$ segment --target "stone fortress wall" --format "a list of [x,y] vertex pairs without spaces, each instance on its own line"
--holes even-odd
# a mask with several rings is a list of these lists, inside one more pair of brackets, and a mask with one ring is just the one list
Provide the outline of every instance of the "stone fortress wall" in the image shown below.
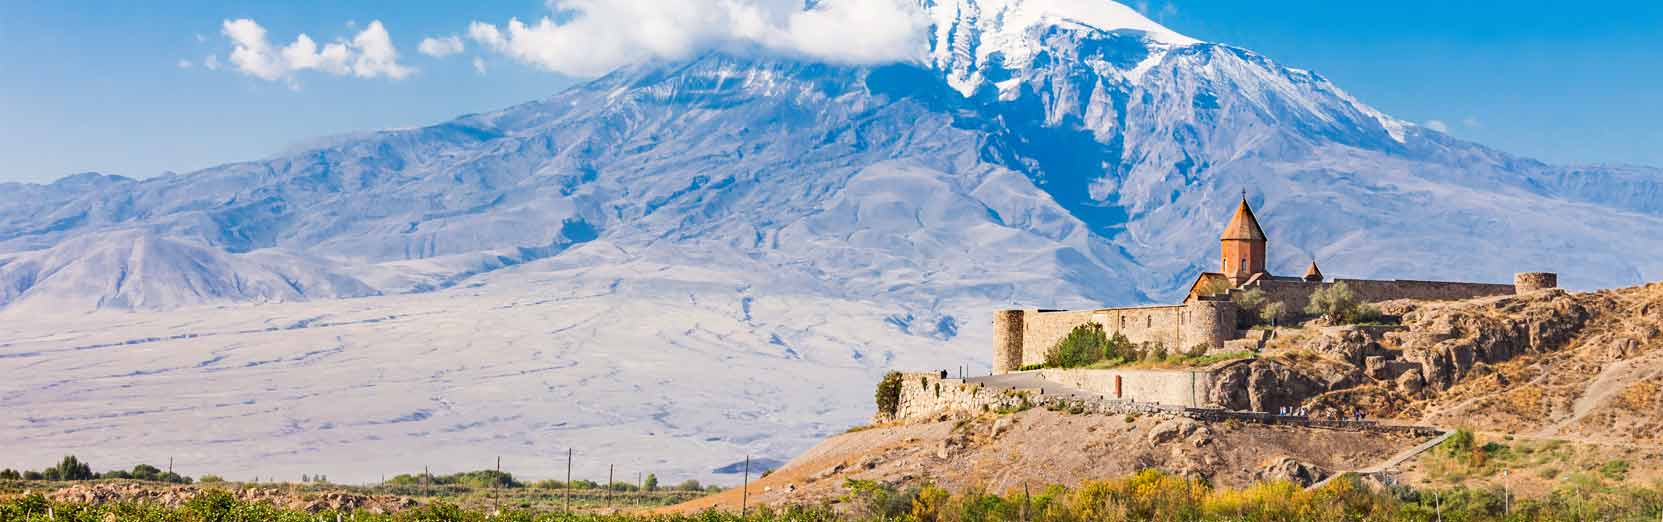
[[1232,290],[1231,294],[1256,289],[1264,292],[1267,302],[1282,302],[1290,313],[1301,313],[1310,301],[1310,296],[1316,291],[1343,282],[1360,301],[1372,303],[1400,299],[1431,300],[1457,300],[1500,295],[1511,295],[1515,293],[1515,285],[1501,284],[1405,280],[1336,279],[1331,282],[1315,282],[1275,279],[1259,279],[1248,283],[1239,289]]
[[1223,349],[1228,342],[1244,337],[1236,328],[1238,309],[1227,296],[1253,289],[1261,290],[1269,301],[1282,302],[1291,313],[1300,313],[1308,303],[1313,292],[1343,282],[1362,302],[1379,302],[1400,299],[1435,300],[1455,300],[1517,293],[1557,287],[1557,274],[1535,272],[1516,274],[1514,284],[1504,284],[1403,280],[1336,279],[1330,282],[1308,281],[1290,278],[1257,278],[1223,296],[1198,298],[1185,304],[1078,310],[999,310],[994,313],[994,374],[1002,374],[1044,362],[1045,354],[1077,326],[1091,322],[1101,324],[1109,335],[1120,333],[1135,343],[1155,343],[1174,351],[1190,352],[1202,345],[1209,351]]
[[1135,343],[1154,343],[1175,351],[1189,351],[1204,343],[1207,350],[1219,348],[1235,334],[1236,308],[1232,303],[1216,301],[1198,301],[1187,304],[1064,311],[1044,310],[999,310],[994,315],[994,373],[1007,373],[1025,366],[1043,363],[1047,351],[1068,335],[1071,330],[1080,325],[1094,322],[1100,324],[1109,335],[1120,334]]

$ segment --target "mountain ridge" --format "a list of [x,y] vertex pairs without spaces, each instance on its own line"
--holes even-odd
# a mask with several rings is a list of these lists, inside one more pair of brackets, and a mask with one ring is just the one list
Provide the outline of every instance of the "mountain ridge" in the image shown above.
[[[1559,167],[1515,156],[1389,118],[1311,71],[1286,67],[1249,50],[1182,37],[1119,4],[1065,1],[962,0],[926,4],[935,21],[927,63],[851,67],[727,50],[628,67],[547,98],[422,127],[350,134],[276,157],[144,180],[90,177],[53,185],[8,185],[16,197],[0,197],[1,256],[51,248],[68,238],[135,227],[236,255],[270,248],[329,261],[338,277],[375,279],[381,292],[426,291],[475,274],[556,254],[572,243],[561,232],[568,222],[604,237],[614,230],[650,244],[716,234],[717,243],[770,250],[769,231],[821,211],[816,200],[783,195],[806,190],[828,195],[863,167],[897,160],[945,172],[1003,169],[1020,174],[1085,229],[1090,270],[1140,266],[1127,282],[1088,284],[1080,297],[1150,301],[1170,296],[1209,259],[1204,239],[1231,194],[1250,186],[1268,207],[1313,190],[1309,183],[1346,183],[1341,209],[1353,229],[1297,233],[1291,238],[1299,257],[1340,256],[1334,267],[1360,275],[1411,275],[1348,264],[1369,252],[1336,251],[1348,234],[1382,221],[1368,205],[1405,207],[1439,193],[1492,194],[1528,206],[1522,190],[1564,207],[1592,203],[1632,227],[1657,221],[1663,174],[1645,167]],[[1565,269],[1571,287],[1634,281],[1607,275],[1585,278]],[[1511,272],[1491,266],[1439,276],[1496,279]],[[1627,259],[1612,273],[1644,276],[1658,268]],[[393,272],[413,261],[438,260],[414,279]],[[730,204],[748,197],[785,214],[765,215]],[[1316,219],[1316,202],[1291,202],[1299,223]],[[986,202],[981,205],[995,227],[1010,224]],[[39,273],[9,276],[14,287],[39,279]],[[1495,203],[1486,203],[1460,213],[1496,214]],[[1016,226],[1056,241],[1067,233]],[[901,127],[927,121],[930,136]],[[1476,205],[1470,199],[1437,204],[1452,209]],[[750,166],[749,174],[719,164],[725,160]],[[678,149],[683,159],[656,153],[659,147]],[[753,228],[748,245],[733,227]],[[796,148],[768,150],[762,139]],[[1093,5],[1109,15],[1079,15]],[[802,176],[807,164],[826,172]],[[1491,224],[1469,218],[1467,229]],[[956,158],[951,166],[929,156]]]

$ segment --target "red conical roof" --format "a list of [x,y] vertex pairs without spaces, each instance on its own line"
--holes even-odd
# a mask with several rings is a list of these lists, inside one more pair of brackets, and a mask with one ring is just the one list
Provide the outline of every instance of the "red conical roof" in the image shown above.
[[1247,202],[1245,197],[1239,205],[1233,217],[1225,229],[1221,240],[1242,240],[1265,241],[1266,237]]
[[1304,275],[1304,279],[1308,281],[1320,281],[1324,279],[1324,277],[1319,268],[1315,260],[1314,259]]

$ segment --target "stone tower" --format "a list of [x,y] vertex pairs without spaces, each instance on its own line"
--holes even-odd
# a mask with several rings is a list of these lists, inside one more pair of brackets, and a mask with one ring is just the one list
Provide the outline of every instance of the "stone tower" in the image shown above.
[[1265,272],[1266,245],[1267,240],[1248,203],[1244,194],[1243,198],[1221,237],[1222,260],[1221,272],[1232,280],[1234,285],[1238,286],[1248,281],[1253,275]]

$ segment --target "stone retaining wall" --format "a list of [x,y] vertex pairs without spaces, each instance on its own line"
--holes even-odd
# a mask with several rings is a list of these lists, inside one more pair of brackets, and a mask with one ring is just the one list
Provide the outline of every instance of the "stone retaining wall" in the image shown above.
[[935,374],[910,373],[903,375],[901,398],[895,417],[878,417],[874,421],[885,422],[898,420],[929,421],[946,416],[971,415],[1002,411],[1016,411],[1036,407],[1074,414],[1096,414],[1117,415],[1130,414],[1188,418],[1205,422],[1233,421],[1314,428],[1406,433],[1423,436],[1436,435],[1442,431],[1431,427],[1383,424],[1372,421],[1324,420],[1268,413],[1232,411],[1215,408],[1188,407],[1103,397],[1098,395],[1073,395],[1047,392],[1042,394],[1035,390],[1003,390],[955,379],[941,379]]

